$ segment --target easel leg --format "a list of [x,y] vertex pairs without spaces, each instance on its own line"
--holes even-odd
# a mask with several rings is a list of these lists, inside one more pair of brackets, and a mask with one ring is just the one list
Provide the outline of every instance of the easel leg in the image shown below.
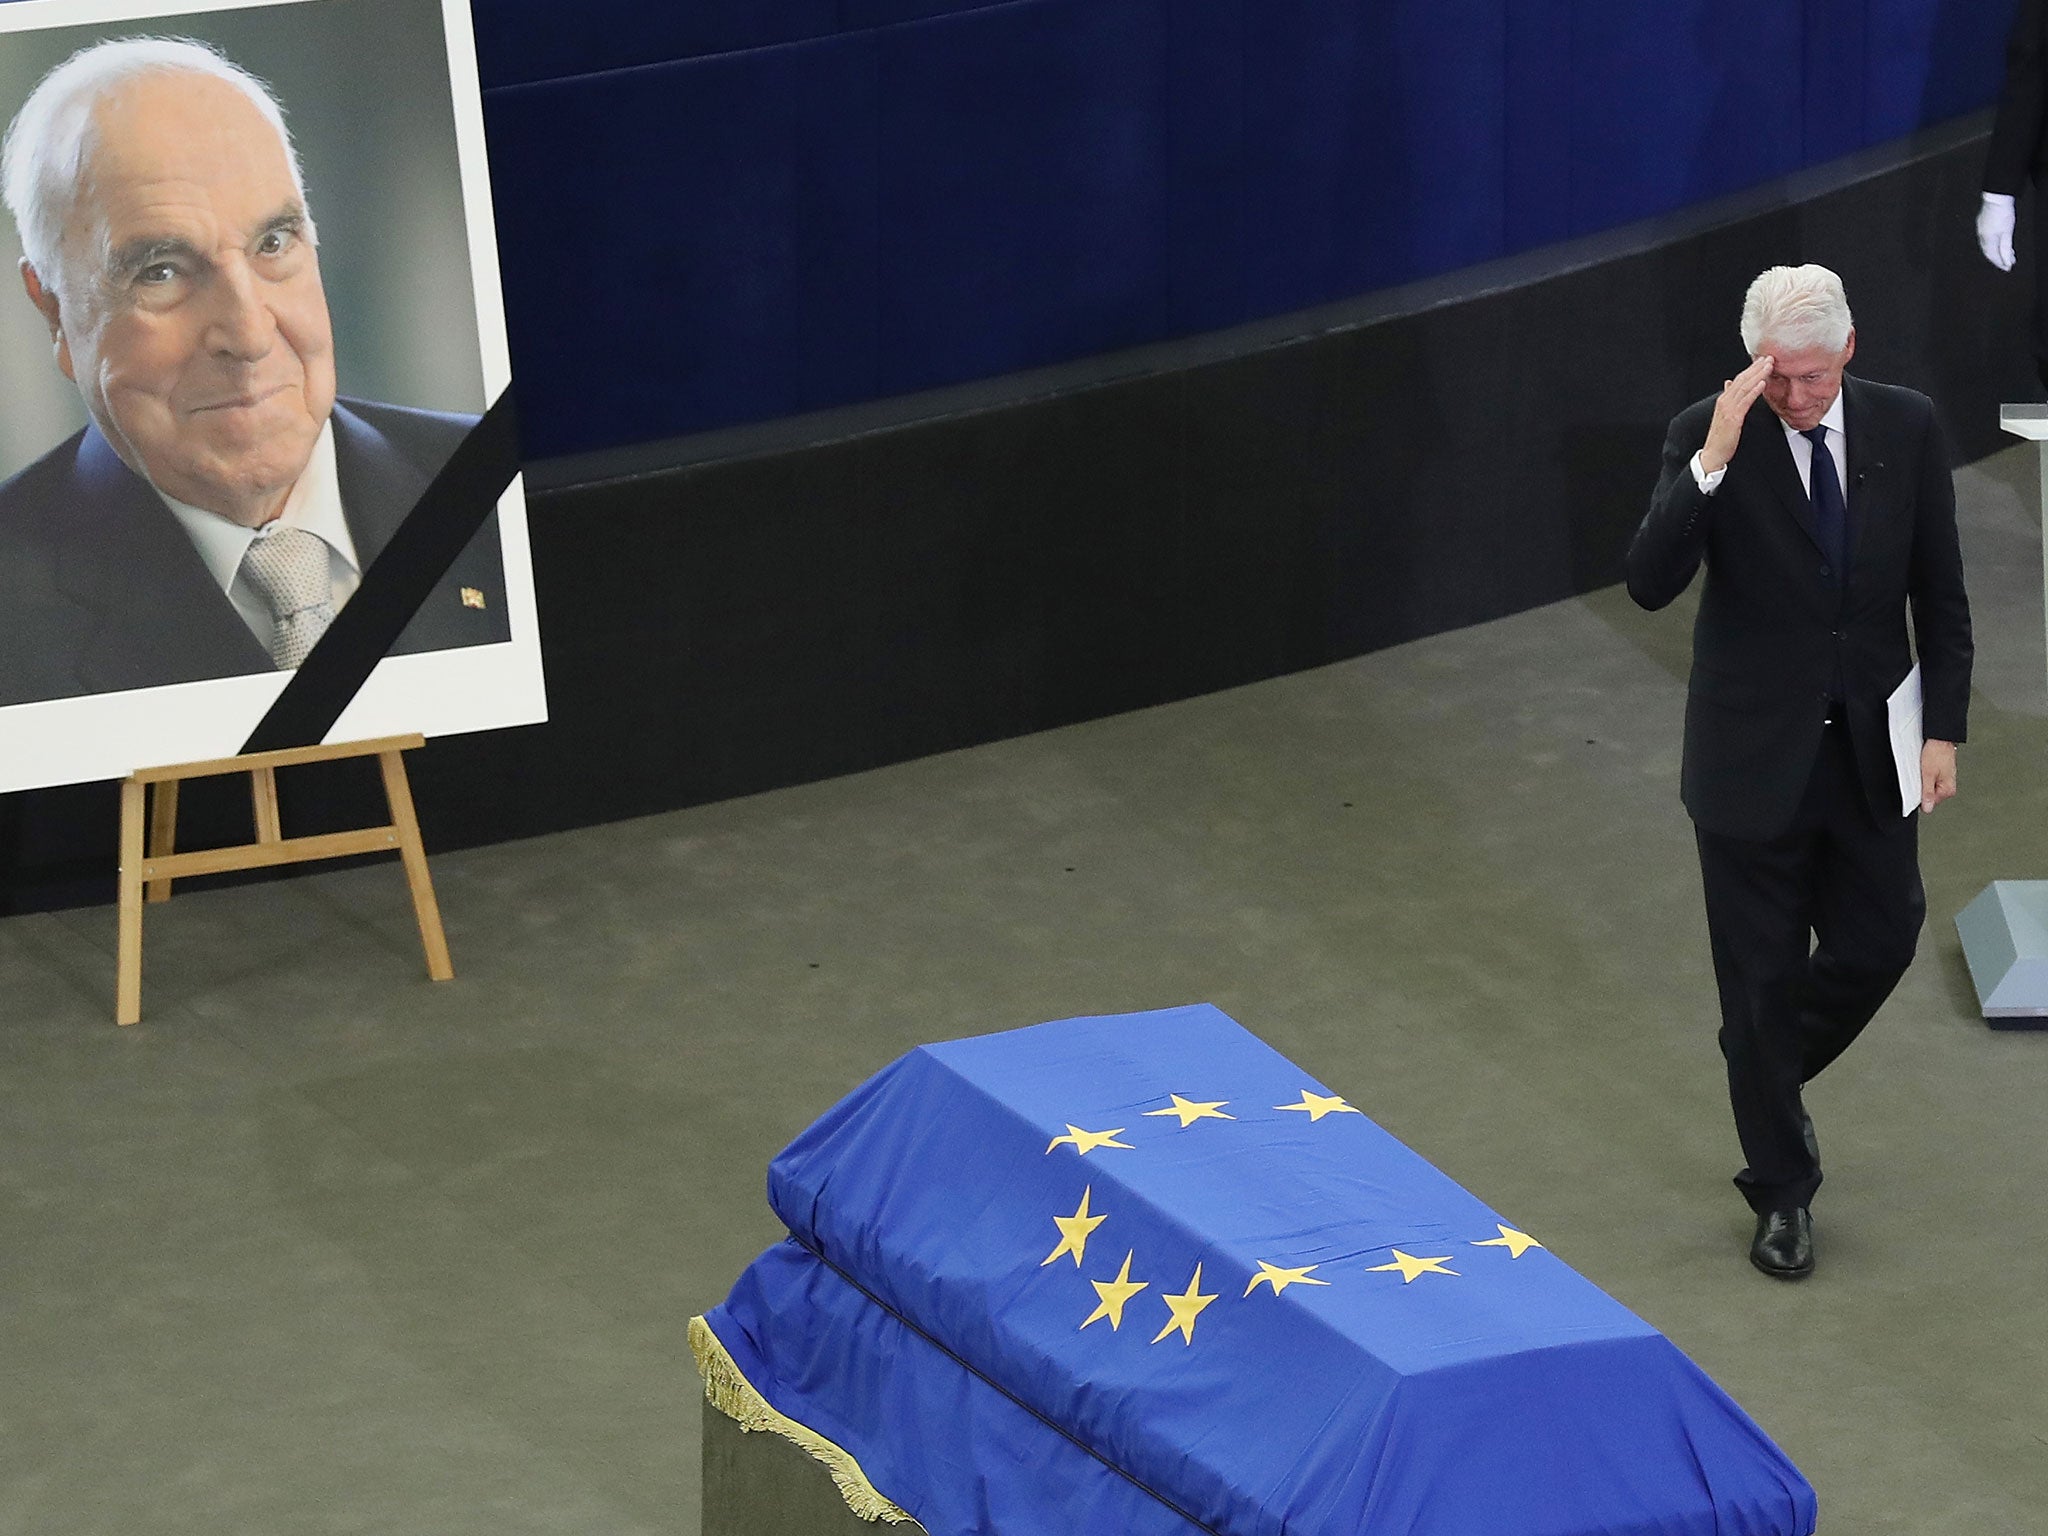
[[379,753],[380,767],[424,949],[430,978],[438,982],[452,979],[454,974],[400,750],[392,750]]
[[[150,828],[148,840],[149,857],[153,860],[170,856],[175,850],[179,784],[173,779],[153,784],[150,797]],[[148,881],[146,885],[146,899],[154,904],[168,901],[172,892],[172,881],[167,878]]]
[[129,1025],[139,1021],[140,1011],[144,841],[145,786],[131,778],[122,782],[118,919],[116,1024]]
[[[453,979],[453,970],[401,753],[424,745],[425,736],[416,732],[364,741],[306,746],[246,755],[137,769],[121,782],[120,802],[116,990],[116,1021],[120,1026],[140,1022],[142,926],[145,902],[168,900],[175,881],[189,877],[386,852],[396,846],[401,853],[430,976],[438,982]],[[281,828],[276,769],[316,762],[356,759],[378,755],[391,816],[388,823],[286,839]],[[186,779],[249,773],[255,842],[176,853],[179,783]]]
[[280,842],[282,835],[275,768],[260,768],[251,771],[254,825],[258,843],[263,846]]

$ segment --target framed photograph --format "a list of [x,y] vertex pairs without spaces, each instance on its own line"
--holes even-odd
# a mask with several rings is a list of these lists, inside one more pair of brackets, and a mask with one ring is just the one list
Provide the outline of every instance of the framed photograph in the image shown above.
[[[15,0],[0,4],[0,119],[8,134],[0,184],[0,791],[121,776],[143,766],[233,755],[360,587],[392,576],[377,560],[415,509],[446,501],[449,460],[510,381],[472,32],[466,0],[304,0],[191,8],[125,0]],[[432,735],[538,722],[547,715],[522,488],[515,473],[482,527],[429,592],[326,737],[334,742],[419,730]]]

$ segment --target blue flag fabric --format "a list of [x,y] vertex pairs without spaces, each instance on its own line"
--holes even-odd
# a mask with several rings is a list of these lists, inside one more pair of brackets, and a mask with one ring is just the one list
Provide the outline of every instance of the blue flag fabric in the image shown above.
[[1759,1428],[1669,1341],[1214,1007],[1064,1021],[914,1050],[856,1090],[793,1142],[770,1166],[769,1199],[793,1238],[762,1257],[706,1321],[769,1402],[848,1448],[886,1493],[933,1530],[1028,1536],[1399,1532],[1419,1536],[1810,1536],[1817,1516],[1812,1488]]
[[769,1249],[746,1270],[730,1299],[707,1318],[738,1373],[767,1394],[778,1411],[851,1454],[869,1485],[912,1513],[932,1536],[1000,1533],[1004,1536],[1206,1536],[1145,1489],[1033,1415],[872,1300],[792,1239]]

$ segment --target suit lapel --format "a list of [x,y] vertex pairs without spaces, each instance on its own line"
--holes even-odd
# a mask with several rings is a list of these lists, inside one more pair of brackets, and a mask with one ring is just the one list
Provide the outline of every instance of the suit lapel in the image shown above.
[[370,423],[337,402],[332,414],[337,477],[344,513],[364,576],[426,489],[429,478],[398,453]]
[[1751,409],[1737,454],[1751,457],[1763,481],[1818,550],[1820,545],[1810,500],[1802,482],[1782,422],[1767,405],[1760,401]]
[[1844,488],[1848,515],[1849,565],[1853,572],[1864,550],[1870,546],[1866,537],[1882,502],[1877,493],[1883,486],[1886,466],[1883,462],[1878,424],[1872,419],[1871,396],[1861,381],[1845,375],[1843,386],[1844,426],[1847,454],[1848,483]]
[[76,465],[75,518],[59,558],[56,582],[96,620],[77,661],[80,682],[90,691],[103,692],[269,670],[272,663],[213,580],[193,546],[152,489],[122,463],[97,428],[89,428],[80,443]]
[[[425,465],[403,452],[376,423],[338,403],[333,411],[337,472],[343,504],[364,576],[423,497],[441,464]],[[410,617],[391,649],[395,654],[485,643],[509,637],[501,632],[503,580],[494,536],[484,557],[463,551]],[[459,594],[471,586],[487,608],[470,607]]]

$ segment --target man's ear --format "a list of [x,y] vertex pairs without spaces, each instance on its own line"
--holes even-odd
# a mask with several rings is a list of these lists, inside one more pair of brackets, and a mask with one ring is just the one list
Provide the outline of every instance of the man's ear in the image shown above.
[[1852,325],[1847,335],[1845,349],[1841,359],[1844,367],[1854,354],[1855,346],[1855,331]]
[[55,359],[66,378],[77,382],[68,341],[63,328],[60,301],[57,292],[43,283],[35,268],[26,257],[18,265],[28,298],[43,316],[50,331]]

